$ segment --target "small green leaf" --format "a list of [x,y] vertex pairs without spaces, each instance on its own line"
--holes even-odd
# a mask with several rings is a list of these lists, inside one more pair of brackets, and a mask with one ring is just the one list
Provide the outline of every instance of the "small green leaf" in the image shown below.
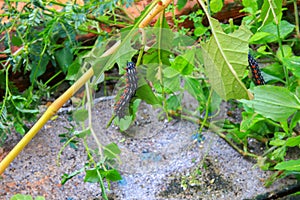
[[212,12],[216,13],[220,11],[222,9],[223,5],[223,1],[221,0],[211,0],[210,3],[210,8]]
[[[282,61],[283,58],[282,53],[284,56],[284,58],[288,58],[293,56],[293,51],[290,45],[282,45],[282,49],[280,48],[277,50],[276,55],[279,60]],[[282,52],[283,50],[283,54]]]
[[[86,174],[84,180],[84,182],[95,183],[99,182],[99,179],[97,171],[98,170],[97,168],[93,168],[93,169],[86,170]],[[101,176],[101,173],[100,174]]]
[[23,43],[22,42],[21,38],[14,35],[13,35],[11,40],[13,45],[16,46],[20,47],[20,45],[21,47]]
[[79,79],[77,78],[81,77],[82,73],[81,69],[80,71],[81,65],[78,58],[73,62],[71,62],[73,63],[69,65],[66,78],[68,80],[74,80],[72,81]]
[[180,71],[173,69],[175,68],[170,67],[166,67],[163,71],[165,77],[168,78],[173,78],[178,77],[180,73],[178,72]]
[[84,109],[79,109],[81,110],[77,110],[73,113],[74,119],[74,120],[78,122],[82,122],[86,120],[88,117],[88,111]]
[[248,106],[253,108],[256,112],[268,118],[270,118],[276,121],[285,121],[295,112],[300,109],[300,103],[298,98],[286,88],[276,86],[272,86],[264,85],[266,86],[254,87],[254,100],[248,101],[250,100],[239,100],[244,103]]
[[296,171],[300,171],[300,159],[296,160],[291,160],[282,162],[277,164],[274,168],[278,170]]
[[140,99],[135,99],[132,104],[132,112],[134,115],[134,117],[137,112],[140,104],[142,100]]
[[257,123],[265,120],[265,118],[260,115],[256,114],[258,113],[250,112],[242,112],[242,117],[243,119],[240,125],[240,130],[241,132],[245,132],[250,129],[257,124]]
[[[250,12],[248,13],[254,14],[258,9],[257,1],[255,0],[243,0],[242,3],[242,5],[246,8],[251,8],[251,10],[247,10]],[[246,10],[244,9],[243,9],[244,11]]]
[[[194,67],[194,63],[195,53],[196,55],[195,49],[194,49],[186,51],[183,55],[181,55],[176,57],[174,62],[171,65],[171,67],[179,72],[183,75],[190,75],[193,71]],[[163,72],[165,73],[163,74],[169,74],[167,73]]]
[[272,36],[272,34],[270,33],[260,31],[258,32],[257,32],[250,38],[249,43],[252,44],[257,44],[264,43],[265,40],[267,39],[264,39],[270,36]]
[[300,136],[295,136],[297,137],[292,137],[288,138],[286,142],[286,146],[290,147],[294,147],[299,145],[300,143]]
[[103,173],[105,178],[108,180],[113,181],[117,181],[122,180],[122,178],[119,172],[115,169],[112,169],[108,170],[103,172],[105,173]]
[[9,199],[12,200],[33,200],[33,198],[29,195],[17,194],[13,196]]
[[273,160],[281,161],[285,159],[284,158],[286,154],[286,150],[287,150],[286,146],[282,146],[278,148],[271,153],[271,155],[270,159]]
[[[262,27],[260,31],[269,33],[271,35],[264,37],[263,43],[269,43],[278,41],[277,29],[277,25],[273,23],[269,23]],[[281,39],[285,39],[290,33],[292,33],[295,27],[296,26],[284,20],[282,20],[279,24],[279,29],[280,37]]]
[[261,9],[261,13],[260,17],[263,22],[263,24],[267,24],[274,21],[279,22],[281,21],[282,13],[282,0],[274,0],[270,1],[264,0],[264,2]]
[[[30,81],[33,83],[35,80],[37,78],[43,74],[45,73],[47,65],[48,65],[50,58],[48,55],[44,54],[42,56],[36,57],[34,58],[39,60],[36,60],[32,63],[30,64],[31,70],[30,77]],[[34,53],[34,49],[32,49],[33,51]]]
[[[165,88],[171,91],[172,92],[178,91],[180,88],[180,77],[178,76],[172,76],[174,77],[166,78],[164,80],[164,84]],[[174,75],[176,73],[174,69],[170,68],[166,68],[163,73],[165,74],[169,73],[169,75],[167,76]]]
[[106,171],[101,169],[94,169],[96,168],[90,170],[86,170],[86,175],[84,179],[84,182],[96,183],[100,181],[99,178],[99,174],[98,176],[97,170],[99,170],[99,172],[101,176],[101,178],[106,178],[108,180],[113,181],[117,181],[122,179],[122,178],[118,171],[114,169],[108,170]]
[[133,116],[127,116],[127,115],[123,118],[119,119],[119,117],[117,117],[114,119],[114,123],[119,126],[120,130],[123,131],[127,130],[130,126],[133,120]]
[[[155,63],[154,64],[156,65],[161,62],[160,61],[158,58],[159,53],[158,53],[158,49],[154,48],[152,48],[147,51],[147,52],[143,57],[143,64]],[[172,53],[168,50],[166,50],[160,49],[159,51],[160,51],[161,61],[163,65],[169,66],[170,64],[169,57],[171,54]]]
[[299,122],[300,124],[300,113],[298,110],[293,116],[290,122],[290,126],[289,129],[290,127],[290,132],[292,132],[295,127],[296,127]]
[[15,130],[22,135],[24,135],[26,132],[23,126],[23,124],[16,122],[15,121],[14,126]]
[[65,74],[67,71],[69,66],[72,64],[74,56],[71,52],[69,48],[67,47],[65,47],[60,49],[56,51],[55,51],[54,55],[57,62],[59,66]]
[[286,141],[284,140],[277,139],[270,141],[270,145],[275,146],[282,146],[286,144]]
[[202,25],[199,26],[194,29],[194,35],[197,37],[199,37],[203,35],[208,29],[208,28]]
[[277,77],[280,79],[283,79],[284,77],[284,73],[283,68],[281,64],[276,62],[277,63],[270,64],[272,65],[267,65],[267,66],[263,68],[263,72],[265,72],[265,73],[273,76],[274,78]]
[[300,78],[300,56],[295,56],[293,57],[288,58],[284,58],[282,59],[284,66],[286,66],[296,77]]
[[90,129],[86,129],[86,130],[81,131],[75,134],[78,138],[83,138],[91,134],[91,130]]
[[177,6],[178,10],[180,10],[186,5],[187,1],[188,0],[178,0],[177,2]]
[[271,163],[267,162],[267,157],[258,156],[257,161],[257,165],[263,170],[268,170],[270,166],[270,164]]
[[206,98],[204,94],[203,89],[201,86],[200,82],[197,79],[189,77],[184,77],[185,82],[184,87],[184,89],[188,91],[190,95],[191,95],[199,102],[207,101],[206,100]]
[[180,97],[176,95],[174,95],[170,96],[167,100],[167,107],[168,105],[167,109],[169,110],[171,110],[175,111],[180,109],[181,107],[181,99]]
[[148,104],[153,105],[160,105],[160,102],[159,101],[153,92],[151,88],[148,84],[145,84],[143,85],[137,89],[136,94],[136,96],[143,100]]
[[104,154],[109,158],[116,158],[118,154],[122,153],[121,152],[121,151],[117,145],[118,144],[113,143],[109,143],[111,144],[106,145],[104,149]]

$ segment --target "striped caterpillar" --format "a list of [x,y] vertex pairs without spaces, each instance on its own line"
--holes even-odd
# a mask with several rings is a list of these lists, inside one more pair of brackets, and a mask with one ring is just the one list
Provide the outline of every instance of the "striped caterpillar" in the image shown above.
[[126,106],[130,101],[133,96],[134,96],[138,85],[137,84],[138,79],[136,70],[135,63],[131,62],[128,62],[127,64],[126,73],[125,78],[126,76],[126,86],[121,96],[120,97],[119,101],[115,103],[114,110],[115,114],[120,118],[123,118],[125,115],[125,110]]
[[250,54],[249,52],[248,57],[248,62],[252,73],[252,77],[254,81],[255,85],[264,85],[265,83],[264,79],[261,73],[261,70],[260,70],[257,62]]

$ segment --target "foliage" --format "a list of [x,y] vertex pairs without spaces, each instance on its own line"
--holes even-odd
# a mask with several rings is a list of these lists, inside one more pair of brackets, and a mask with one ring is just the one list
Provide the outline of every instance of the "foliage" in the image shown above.
[[[0,88],[5,92],[3,100],[0,104],[0,138],[3,143],[13,127],[19,133],[23,135],[29,130],[25,124],[34,121],[39,111],[38,107],[43,99],[48,100],[53,91],[64,81],[68,81],[73,82],[79,78],[85,69],[81,67],[82,57],[92,48],[81,42],[80,35],[88,33],[98,36],[97,41],[99,44],[108,37],[108,33],[102,27],[113,24],[115,27],[122,26],[132,21],[130,18],[120,15],[116,15],[116,12],[121,13],[123,12],[122,4],[130,5],[133,1],[99,1],[93,0],[85,5],[79,5],[69,2],[65,4],[54,1],[19,1],[15,4],[8,1],[4,3],[1,16],[1,20],[7,17],[8,21],[0,24],[0,29],[1,35],[0,42],[4,44],[4,50],[0,53],[7,58],[1,61],[0,72]],[[98,178],[96,182],[100,183],[101,188],[103,191],[103,197],[106,197],[103,179],[104,178],[108,181],[115,181],[121,178],[116,169],[110,169],[119,152],[115,145],[100,146],[99,149],[92,152],[86,145],[89,158],[87,164],[83,169],[87,172],[92,169],[96,169]],[[65,143],[61,151],[58,155],[58,161],[63,149],[68,145],[76,149],[79,141],[84,141],[91,134],[92,130],[88,129],[81,131],[75,131],[74,127],[70,127],[66,133],[60,134],[61,142]],[[25,77],[29,77],[30,85],[25,91],[19,91],[11,79],[12,74],[18,74]],[[74,115],[74,119],[78,121],[84,121],[88,116],[81,109]],[[99,157],[98,151],[104,151],[102,160],[96,162],[93,158],[95,151]],[[47,68],[51,68],[54,72],[52,77],[45,77]],[[61,74],[67,75],[65,80],[54,80]],[[31,199],[31,197],[17,195],[13,198],[20,198]],[[23,9],[17,9],[19,3],[24,3]],[[64,182],[69,179],[72,175],[65,175]],[[87,173],[88,177],[85,181],[89,181],[92,175]],[[116,28],[111,28],[111,33],[115,32]],[[52,4],[57,8],[51,8]],[[118,22],[121,16],[122,22]],[[15,48],[20,48],[14,52]]]
[[[265,143],[266,149],[264,153],[258,157],[258,164],[262,169],[279,170],[284,173],[277,177],[277,172],[267,180],[266,185],[269,185],[278,178],[293,174],[298,176],[297,160],[292,160],[286,161],[287,151],[291,148],[300,148],[300,143],[298,134],[300,101],[299,100],[299,78],[295,69],[299,56],[296,50],[299,39],[296,38],[299,33],[293,24],[283,17],[282,1],[264,1],[262,5],[258,2],[250,1],[243,1],[244,10],[251,14],[243,19],[245,23],[254,33],[249,42],[257,47],[257,57],[266,58],[270,60],[268,65],[263,68],[263,74],[267,82],[274,85],[259,86],[252,89],[254,96],[254,100],[240,100],[243,104],[244,110],[242,114],[243,119],[240,125],[240,129],[234,135],[246,145],[248,138],[254,138]],[[261,8],[261,14],[256,16],[256,12]],[[291,35],[297,35],[293,39]],[[271,46],[276,46],[275,50]]]
[[[114,15],[115,11],[120,8],[120,3],[129,5],[132,1],[107,1],[103,2],[92,0],[87,7],[69,3],[64,4],[53,1],[50,4],[57,6],[61,11],[55,9],[48,6],[50,2],[34,1],[28,4],[25,0],[26,5],[19,11],[15,5],[8,2],[3,5],[4,12],[1,17],[7,16],[9,21],[0,24],[0,32],[2,33],[0,42],[5,46],[5,50],[0,53],[8,57],[6,60],[1,60],[0,75],[0,89],[4,90],[5,94],[0,105],[1,116],[0,121],[0,138],[3,142],[12,127],[22,135],[26,133],[28,129],[24,122],[31,122],[35,120],[38,112],[37,106],[41,104],[41,99],[48,99],[62,81],[53,81],[60,73],[67,74],[68,80],[76,80],[80,64],[78,59],[73,58],[82,56],[90,47],[84,47],[77,35],[84,33],[92,33],[99,36],[98,41],[107,38],[107,33],[101,29],[98,23],[107,24],[118,24],[116,16],[111,21],[109,18]],[[10,78],[15,73],[29,77],[30,85],[24,92],[20,92]],[[51,78],[43,77],[48,67],[52,67],[55,71]],[[15,52],[12,50],[17,47],[20,48]],[[90,14],[95,14],[92,18]]]
[[[300,148],[299,134],[297,130],[300,118],[299,83],[299,69],[300,59],[296,52],[300,34],[294,28],[300,26],[283,17],[282,1],[243,0],[244,7],[243,11],[249,14],[242,19],[242,25],[222,24],[210,16],[211,11],[216,12],[220,10],[220,1],[211,1],[210,6],[211,10],[207,9],[203,1],[199,1],[203,9],[175,21],[175,31],[171,30],[164,15],[160,15],[153,28],[138,29],[140,24],[157,2],[151,3],[134,22],[128,20],[127,27],[112,33],[109,38],[93,20],[103,23],[125,25],[120,19],[110,18],[118,7],[109,7],[114,4],[97,4],[95,0],[91,5],[82,6],[67,4],[61,13],[47,9],[43,6],[34,4],[30,11],[22,20],[27,19],[23,24],[31,24],[28,28],[17,27],[15,42],[24,41],[22,51],[16,54],[9,53],[12,69],[16,70],[25,64],[24,69],[29,70],[32,86],[31,91],[16,95],[10,92],[11,86],[4,84],[8,88],[2,107],[0,128],[9,126],[8,122],[16,122],[8,116],[23,118],[25,114],[32,116],[36,111],[33,103],[38,104],[39,96],[34,96],[32,91],[35,86],[35,80],[44,73],[46,64],[51,62],[71,80],[76,80],[88,66],[92,66],[95,76],[91,85],[94,89],[98,83],[104,80],[104,73],[117,65],[121,75],[125,73],[125,66],[128,61],[137,60],[136,65],[139,71],[138,86],[135,97],[131,100],[126,117],[121,119],[115,118],[114,122],[124,132],[134,120],[141,100],[161,109],[160,117],[166,117],[169,121],[173,117],[193,120],[200,124],[200,134],[204,127],[211,128],[243,155],[257,158],[257,164],[263,169],[276,171],[275,175],[268,180],[267,185],[279,178],[289,175],[299,175],[299,160],[286,160],[287,151],[292,148]],[[117,170],[120,150],[116,144],[102,145],[95,135],[91,124],[91,100],[88,88],[86,97],[81,105],[89,106],[77,110],[73,115],[76,122],[83,126],[83,131],[76,131],[73,127],[67,128],[67,132],[60,135],[64,144],[62,150],[69,145],[75,149],[80,140],[86,148],[88,159],[85,163],[84,167],[70,174],[63,174],[62,184],[82,172],[86,173],[84,182],[99,183],[104,199],[107,199],[103,180],[107,181],[109,187],[111,181],[117,181],[123,179]],[[260,60],[267,59],[269,64],[262,69],[264,77],[268,85],[255,87],[248,76],[247,63],[249,44],[256,50],[250,50],[253,55]],[[238,100],[237,106],[242,109],[242,121],[238,122],[225,119],[214,121],[207,120],[220,109],[221,100]],[[78,31],[91,31],[99,36],[93,47],[87,51],[79,52],[80,44],[74,39]],[[184,31],[176,30],[178,23],[187,18],[192,19],[195,24],[192,37],[184,36]],[[183,108],[181,102],[187,92],[198,101],[198,107],[194,112]],[[250,152],[248,142],[251,137],[265,144],[264,152]],[[86,143],[86,138],[91,135],[95,138],[97,149],[90,149]],[[211,27],[204,27],[201,23],[205,14]],[[103,53],[113,45],[117,47],[108,55]],[[183,0],[177,2],[181,9],[187,1]],[[1,75],[8,77],[8,69],[4,68]],[[44,10],[54,12],[54,17],[47,15]],[[43,26],[42,34],[34,28]],[[198,37],[203,39],[200,44],[195,41]],[[106,15],[97,15],[102,10]],[[175,9],[175,4],[167,9]],[[95,18],[85,13],[93,13]],[[48,84],[41,83],[46,89]],[[88,127],[83,123],[89,121]],[[18,116],[17,111],[24,115]],[[28,29],[35,34],[29,34]],[[63,43],[57,42],[63,38]],[[53,30],[55,34],[49,35]],[[279,171],[284,172],[278,176]]]

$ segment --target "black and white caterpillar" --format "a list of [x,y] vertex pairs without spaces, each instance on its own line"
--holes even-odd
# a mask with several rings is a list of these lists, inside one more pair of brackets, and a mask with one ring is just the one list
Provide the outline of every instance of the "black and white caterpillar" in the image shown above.
[[127,64],[126,73],[125,78],[126,76],[126,86],[119,100],[115,103],[114,107],[114,111],[117,117],[118,116],[119,118],[123,118],[125,114],[125,109],[126,107],[129,103],[132,97],[134,96],[137,89],[138,83],[137,85],[138,80],[137,75],[135,63],[131,62],[128,62]]
[[257,61],[252,57],[250,53],[248,55],[248,60],[249,66],[251,70],[252,74],[252,78],[256,86],[257,85],[264,85],[265,83],[264,79],[261,73],[261,69],[260,71]]

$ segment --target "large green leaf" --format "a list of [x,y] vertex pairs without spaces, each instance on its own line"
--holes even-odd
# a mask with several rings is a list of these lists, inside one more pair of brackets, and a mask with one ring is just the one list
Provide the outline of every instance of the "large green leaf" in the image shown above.
[[204,44],[202,49],[205,67],[208,76],[212,87],[218,94],[222,98],[226,100],[233,98],[234,99],[250,98],[251,95],[241,80],[248,64],[247,61],[249,48],[248,47],[248,41],[251,35],[251,33],[246,27],[242,26],[236,31],[230,34],[224,33],[218,21],[210,17],[210,23],[213,36],[211,38],[208,43]]
[[300,102],[298,98],[292,93],[288,89],[276,86],[269,86],[265,85],[265,86],[254,87],[254,100],[248,101],[250,100],[239,100],[250,107],[251,107],[258,113],[268,118],[270,118],[276,121],[282,122],[287,120],[293,113],[300,109]]

